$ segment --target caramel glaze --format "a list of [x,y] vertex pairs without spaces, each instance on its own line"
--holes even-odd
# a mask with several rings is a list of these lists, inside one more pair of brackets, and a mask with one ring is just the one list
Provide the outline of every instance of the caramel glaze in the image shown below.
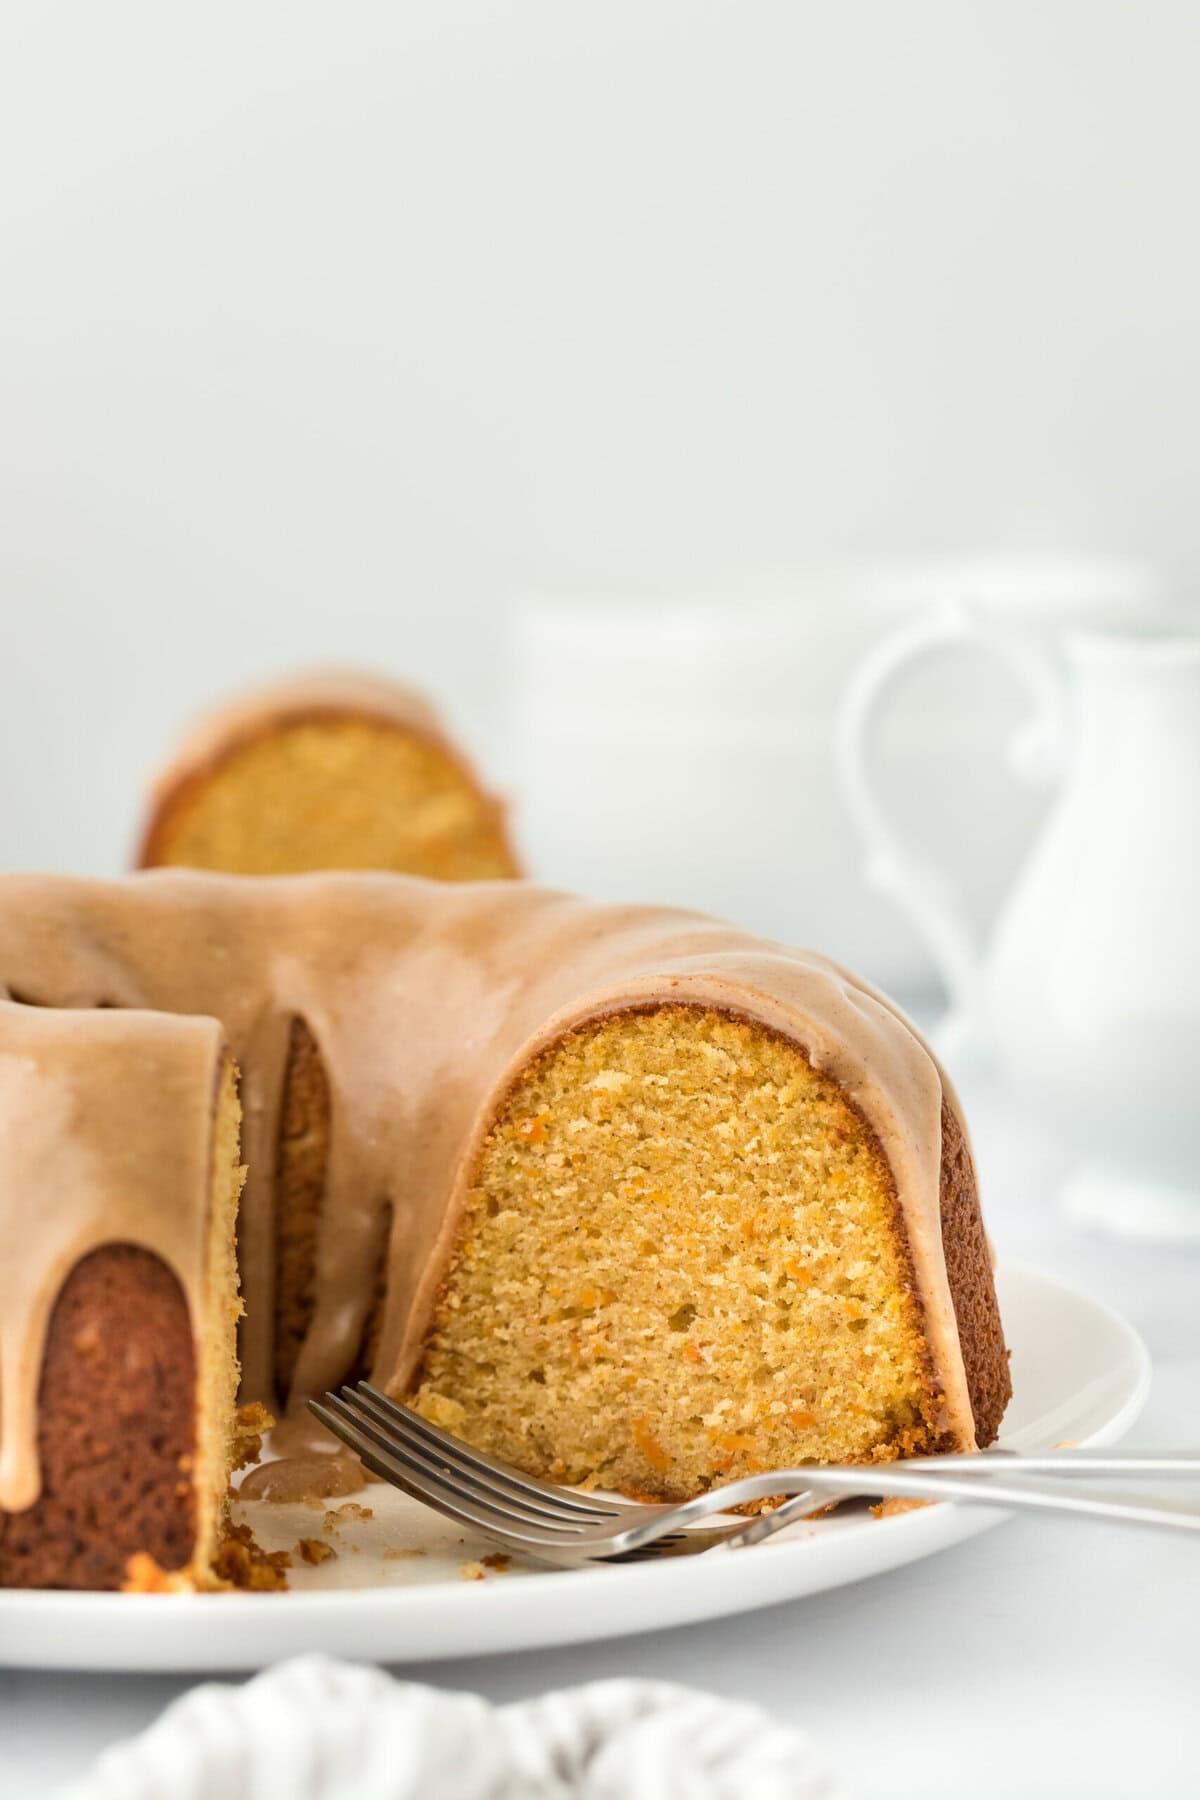
[[[975,1445],[971,1405],[942,1247],[939,1208],[942,1097],[957,1105],[931,1053],[886,999],[821,956],[768,943],[701,916],[668,909],[598,905],[521,883],[438,884],[403,876],[359,874],[245,878],[164,869],[109,883],[54,877],[0,876],[0,991],[53,1008],[139,1008],[216,1018],[242,1071],[244,1189],[238,1241],[246,1315],[242,1349],[244,1392],[268,1399],[272,1375],[273,1192],[277,1130],[291,1021],[303,1017],[321,1049],[331,1092],[332,1130],[318,1247],[314,1314],[295,1369],[295,1395],[332,1387],[355,1363],[375,1285],[379,1214],[392,1204],[386,1300],[374,1375],[400,1393],[413,1375],[483,1136],[507,1087],[526,1062],[572,1026],[612,1011],[670,1001],[725,1009],[787,1035],[846,1092],[876,1133],[895,1179],[934,1377],[944,1398],[944,1426],[965,1449]],[[72,1112],[62,1103],[39,1137],[72,1142],[81,1173],[45,1213],[26,1199],[44,1188],[22,1152],[4,1170],[9,1204],[30,1214],[1,1224],[7,1254],[3,1434],[4,1466],[22,1473],[11,1493],[28,1494],[40,1337],[58,1286],[83,1245],[116,1235],[172,1251],[181,1229],[193,1241],[192,1169],[181,1190],[175,1135],[159,1136],[150,1086],[126,1125],[138,1173],[136,1201],[106,1174],[99,1190],[84,1173],[117,1154],[110,1114],[127,1083],[103,1078],[133,1052],[120,1013],[53,1022],[51,1055],[95,1059],[94,1104]],[[201,1040],[210,1055],[218,1035],[214,1025]]]
[[241,1500],[260,1500],[276,1504],[314,1501],[331,1497],[344,1497],[361,1491],[365,1484],[364,1469],[357,1457],[344,1453],[340,1455],[314,1453],[304,1456],[289,1456],[268,1461],[249,1471],[238,1489]]
[[217,1020],[141,1011],[66,1013],[0,1002],[0,1439],[0,1510],[22,1511],[38,1499],[37,1404],[46,1331],[59,1289],[75,1265],[103,1243],[134,1243],[157,1254],[179,1279],[193,1320],[203,1318],[211,1200],[213,1119],[224,1046]]

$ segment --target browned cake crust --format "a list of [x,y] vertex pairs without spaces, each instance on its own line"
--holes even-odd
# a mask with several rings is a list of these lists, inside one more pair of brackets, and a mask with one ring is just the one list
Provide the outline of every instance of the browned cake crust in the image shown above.
[[[315,1303],[318,1234],[321,1224],[331,1127],[331,1100],[328,1079],[318,1045],[306,1021],[293,1019],[281,1106],[276,1178],[275,1361],[275,1400],[287,1404],[298,1353],[310,1326]],[[391,1203],[382,1207],[376,1289],[364,1328],[362,1349],[353,1375],[370,1373],[381,1326],[387,1276],[386,1243],[391,1221]]]
[[185,1567],[193,1552],[195,1524],[191,1466],[194,1449],[194,1347],[186,1300],[176,1277],[151,1252],[125,1244],[99,1248],[79,1263],[65,1282],[51,1315],[40,1384],[38,1445],[43,1492],[32,1507],[20,1513],[0,1513],[0,1586],[117,1589],[122,1585],[129,1556],[142,1551],[167,1571]]
[[1012,1391],[1009,1362],[996,1296],[990,1249],[982,1220],[975,1171],[966,1137],[955,1109],[943,1099],[940,1204],[943,1249],[978,1440],[981,1448],[994,1441]]
[[276,1181],[275,1379],[278,1396],[286,1398],[301,1345],[309,1327],[315,1302],[316,1257],[330,1135],[331,1104],[328,1080],[316,1041],[304,1020],[293,1019],[280,1115]]

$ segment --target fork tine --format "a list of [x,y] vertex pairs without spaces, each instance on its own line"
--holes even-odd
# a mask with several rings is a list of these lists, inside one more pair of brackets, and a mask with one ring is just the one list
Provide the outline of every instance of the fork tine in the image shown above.
[[[443,1499],[453,1502],[459,1513],[481,1529],[530,1542],[569,1542],[574,1535],[588,1528],[589,1522],[581,1519],[557,1519],[537,1514],[502,1495],[489,1495],[472,1476],[459,1477],[422,1446],[397,1440],[368,1416],[354,1409],[353,1404],[330,1393],[325,1396],[325,1406],[386,1455],[388,1462],[404,1474],[406,1489],[439,1505]],[[399,1481],[398,1472],[390,1478]]]
[[570,1510],[554,1511],[538,1500],[532,1500],[519,1490],[513,1490],[472,1467],[460,1467],[453,1456],[419,1438],[409,1438],[388,1421],[377,1419],[368,1402],[347,1386],[339,1397],[329,1396],[329,1402],[346,1410],[359,1426],[407,1466],[444,1483],[447,1487],[470,1495],[477,1503],[490,1506],[504,1518],[518,1518],[531,1524],[558,1530],[568,1529],[576,1531],[608,1521],[602,1517],[592,1519]]
[[432,1443],[398,1436],[390,1421],[386,1424],[367,1408],[366,1397],[347,1387],[344,1399],[331,1393],[307,1403],[314,1415],[361,1456],[364,1463],[403,1491],[454,1520],[513,1549],[562,1566],[577,1567],[600,1562],[638,1562],[701,1552],[741,1532],[740,1523],[707,1530],[684,1529],[720,1504],[719,1491],[702,1498],[680,1506],[634,1506],[621,1508],[616,1518],[589,1519],[577,1515],[560,1519],[529,1510],[529,1496],[490,1491],[481,1485],[478,1471],[451,1466]]
[[350,1395],[409,1439],[417,1438],[462,1469],[496,1484],[500,1492],[525,1494],[531,1504],[548,1505],[555,1514],[577,1513],[595,1522],[621,1519],[624,1508],[614,1503],[597,1501],[551,1485],[496,1458],[487,1456],[433,1424],[411,1408],[391,1398],[365,1379],[352,1389],[342,1386],[342,1396]]
[[526,1489],[522,1482],[510,1480],[505,1465],[492,1466],[487,1459],[468,1453],[459,1441],[448,1437],[434,1441],[407,1429],[407,1421],[396,1416],[399,1409],[386,1412],[358,1389],[343,1387],[341,1397],[357,1414],[377,1425],[397,1454],[411,1453],[425,1466],[454,1477],[470,1491],[478,1491],[500,1500],[507,1508],[538,1522],[568,1524],[578,1527],[605,1525],[617,1521],[616,1509],[588,1508],[567,1504],[555,1504],[556,1496]]
[[696,1534],[685,1532],[675,1532],[654,1540],[635,1549],[606,1555],[596,1560],[615,1565],[654,1561],[676,1556],[698,1554],[713,1546],[712,1534]]
[[315,1416],[342,1441],[354,1450],[367,1467],[412,1497],[451,1518],[455,1523],[509,1539],[510,1535],[492,1521],[481,1516],[460,1496],[433,1489],[416,1479],[405,1465],[379,1447],[352,1420],[334,1412],[331,1406],[310,1398],[307,1404]]
[[380,1447],[381,1435],[371,1431],[368,1421],[331,1393],[324,1402],[309,1400],[309,1408],[331,1431],[359,1454],[365,1464],[415,1499],[434,1508],[458,1524],[477,1531],[518,1551],[569,1566],[584,1566],[590,1562],[637,1562],[699,1552],[725,1533],[672,1531],[658,1539],[614,1554],[607,1540],[589,1541],[601,1527],[582,1522],[575,1528],[498,1516],[482,1499],[476,1505],[475,1496],[438,1479],[432,1471],[409,1462],[407,1450],[387,1451]]

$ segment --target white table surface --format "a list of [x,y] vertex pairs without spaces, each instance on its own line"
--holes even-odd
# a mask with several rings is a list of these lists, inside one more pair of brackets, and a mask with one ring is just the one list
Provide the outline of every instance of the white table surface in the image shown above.
[[[757,1702],[810,1732],[839,1774],[846,1794],[865,1800],[989,1800],[1003,1796],[1172,1796],[1197,1792],[1194,1722],[1200,1665],[1200,1544],[1183,1538],[1055,1521],[1016,1521],[936,1557],[878,1579],[750,1616],[595,1646],[404,1668],[403,1674],[505,1701],[600,1677],[632,1674],[671,1679]],[[1130,1441],[1161,1446],[1200,1442],[1200,1251],[1088,1238],[1062,1219],[1054,1203],[1066,1153],[984,1079],[962,1084],[984,1185],[988,1222],[1000,1254],[1042,1266],[1125,1313],[1143,1334],[1156,1362],[1149,1407]],[[102,1746],[144,1727],[188,1682],[172,1677],[63,1675],[0,1672],[0,1793],[8,1800],[43,1794],[82,1769]]]

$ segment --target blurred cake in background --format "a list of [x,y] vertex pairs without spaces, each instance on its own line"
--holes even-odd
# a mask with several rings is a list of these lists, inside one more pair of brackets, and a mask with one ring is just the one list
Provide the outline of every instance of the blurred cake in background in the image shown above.
[[449,881],[518,877],[522,872],[508,837],[502,805],[483,788],[462,752],[447,736],[430,704],[419,694],[387,678],[329,671],[271,684],[213,710],[183,739],[158,778],[136,861],[138,867],[179,866],[257,875],[343,869],[389,870]]

